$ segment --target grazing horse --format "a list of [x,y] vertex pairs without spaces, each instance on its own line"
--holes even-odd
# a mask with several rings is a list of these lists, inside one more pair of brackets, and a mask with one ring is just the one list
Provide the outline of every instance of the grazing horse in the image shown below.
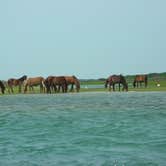
[[[67,83],[65,77],[61,76],[56,76],[58,77],[53,76],[49,76],[49,78],[48,76],[44,82],[47,90],[47,93],[51,93],[51,89],[54,89],[55,92],[60,92],[60,88],[62,88],[62,92],[65,93],[67,92]],[[57,87],[58,85],[58,89],[57,91]]]
[[75,84],[76,91],[79,92],[80,88],[80,83],[78,79],[74,76],[65,76],[65,80],[66,78],[67,85],[71,85],[70,93],[71,92],[75,91],[74,90],[74,86]]
[[25,75],[21,77],[22,78],[16,79],[12,78],[7,81],[7,82],[9,89],[9,94],[10,92],[14,93],[13,88],[13,86],[19,86],[19,90],[18,90],[20,94],[21,92],[21,88],[24,82],[27,78],[27,76]]
[[44,80],[44,84],[46,88],[46,92],[49,93],[54,92],[52,91],[57,92],[57,88],[56,87],[53,83],[53,78],[54,80],[55,76],[49,76]]
[[134,80],[133,85],[134,89],[136,86],[138,88],[140,84],[140,87],[142,87],[142,83],[146,84],[145,85],[145,87],[147,87],[148,81],[148,76],[146,75],[136,75]]
[[42,77],[36,77],[32,78],[28,78],[25,82],[25,86],[24,93],[28,92],[27,91],[28,86],[29,87],[29,91],[34,91],[34,88],[32,87],[36,86],[40,86],[40,93],[44,92],[45,91],[44,78]]
[[121,83],[123,85],[123,89],[121,90],[125,90],[128,91],[128,85],[124,76],[120,75],[114,75],[110,76],[107,80],[106,79],[105,86],[106,89],[109,83],[109,89],[111,92],[111,85],[113,87],[113,91],[115,91],[115,84],[118,84],[119,86],[119,90],[120,92]]
[[5,87],[2,81],[0,79],[0,88],[3,95],[5,92]]

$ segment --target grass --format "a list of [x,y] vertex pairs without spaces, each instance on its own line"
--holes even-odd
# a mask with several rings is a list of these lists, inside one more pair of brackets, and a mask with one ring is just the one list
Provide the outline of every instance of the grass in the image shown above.
[[[166,80],[161,80],[159,81],[160,87],[157,87],[157,82],[152,80],[151,79],[148,83],[148,87],[146,88],[145,89],[144,85],[141,87],[137,88],[133,88],[132,84],[132,80],[127,80],[129,87],[129,91],[166,91]],[[101,80],[97,81],[96,80],[94,81],[87,81],[81,82],[81,85],[85,86],[88,85],[103,85],[103,88],[97,88],[81,89],[82,92],[92,91],[108,91],[108,89],[106,90],[104,87],[104,83],[106,82],[102,81],[99,81]],[[115,89],[118,90],[118,87]]]
[[[85,81],[81,82],[82,89],[81,87],[80,92],[108,92],[108,89],[105,89],[104,86],[104,81],[98,81],[94,80],[96,81]],[[148,82],[148,87],[146,88],[144,88],[144,86],[140,88],[141,87],[137,88],[133,88],[132,86],[132,82],[130,80],[128,83],[129,87],[129,91],[143,92],[147,91],[151,92],[149,91],[166,91],[166,80],[163,80],[159,81],[159,82],[161,86],[159,87],[156,86],[156,82],[151,80],[151,81]],[[87,85],[92,85],[96,86],[100,85],[102,87],[98,88],[87,88],[86,85],[89,86]],[[35,87],[34,90],[35,92],[33,93],[37,94],[40,93],[39,87]],[[18,87],[15,87],[14,90],[14,94],[18,94]],[[118,87],[117,86],[116,91],[118,91]],[[9,94],[7,91],[5,94]]]
[[[150,91],[166,91],[166,72],[162,73],[152,73],[148,74],[148,86],[146,89],[144,86],[137,88],[133,88],[132,83],[134,79],[134,78],[136,76],[132,75],[125,76],[129,86],[129,91],[135,91],[139,92]],[[81,86],[80,92],[106,92],[109,90],[104,88],[105,82],[105,78],[101,78],[96,80],[95,79],[85,80],[80,80]],[[39,87],[34,87],[34,93],[36,94],[40,93]],[[18,94],[18,87],[14,87],[14,94]],[[161,84],[160,85],[160,87],[156,87],[157,83]],[[118,87],[117,86],[116,91],[118,91]],[[9,94],[6,90],[6,93],[4,94]],[[31,91],[30,93],[32,93]],[[1,96],[1,92],[0,94]]]

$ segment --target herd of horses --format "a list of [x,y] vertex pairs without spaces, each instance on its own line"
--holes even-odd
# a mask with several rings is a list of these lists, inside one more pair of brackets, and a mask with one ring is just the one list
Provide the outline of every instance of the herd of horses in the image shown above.
[[18,87],[18,92],[22,94],[22,90],[25,93],[30,92],[34,92],[34,88],[35,86],[39,86],[40,88],[40,93],[54,93],[62,91],[64,93],[68,92],[68,86],[70,85],[71,87],[69,91],[71,92],[75,91],[79,92],[80,88],[80,81],[74,76],[50,76],[45,79],[46,78],[41,77],[37,77],[29,78],[25,75],[20,78],[16,79],[17,78],[11,78],[7,80],[9,81],[0,81],[0,88],[3,95],[7,89],[8,93],[14,93],[13,87]]
[[[68,91],[73,92],[75,91],[78,92],[80,91],[80,83],[79,79],[75,76],[48,76],[46,79],[42,77],[37,77],[29,78],[25,75],[20,78],[16,79],[17,78],[11,78],[7,80],[9,81],[1,81],[0,79],[0,89],[3,95],[5,92],[5,90],[8,90],[8,93],[14,93],[14,92],[13,88],[17,86],[18,88],[18,92],[22,94],[22,90],[25,93],[30,92],[34,92],[34,88],[35,86],[39,86],[40,88],[40,93],[57,93],[62,91],[63,93],[67,93]],[[124,90],[128,91],[128,84],[125,77],[122,75],[111,75],[105,82],[105,88],[109,88],[110,92],[111,90],[115,91],[115,87],[117,83],[119,87],[119,92],[121,89],[121,85],[124,92]],[[148,79],[147,75],[136,75],[134,80],[133,82],[133,86],[134,88],[138,87],[137,88],[142,86],[142,84],[143,82],[146,88],[148,83]],[[68,87],[71,86],[70,90],[68,90]]]

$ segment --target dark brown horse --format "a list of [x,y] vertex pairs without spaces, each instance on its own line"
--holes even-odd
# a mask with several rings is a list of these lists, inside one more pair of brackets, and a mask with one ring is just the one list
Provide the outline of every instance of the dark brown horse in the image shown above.
[[25,82],[25,86],[24,93],[28,92],[27,91],[28,86],[29,88],[30,91],[34,91],[34,88],[32,87],[36,86],[40,86],[40,93],[45,92],[44,78],[42,77],[36,77],[32,78],[28,78]]
[[53,78],[54,80],[55,76],[48,76],[44,81],[44,82],[46,89],[47,94],[48,93],[52,93],[53,91],[56,92],[57,92],[57,88],[56,85],[53,84]]
[[47,93],[52,93],[53,88],[55,92],[60,92],[61,87],[62,88],[62,92],[65,93],[67,92],[67,84],[66,80],[64,76],[55,76],[57,77],[53,76],[50,76],[46,78],[44,82],[45,85],[47,90]]
[[142,87],[142,84],[143,82],[146,88],[148,84],[148,76],[146,75],[136,75],[135,79],[134,80],[133,85],[134,89],[136,86],[138,88],[140,84],[140,87]]
[[21,88],[24,82],[27,78],[27,76],[25,75],[21,77],[22,78],[16,79],[12,78],[7,81],[9,89],[9,94],[10,92],[14,93],[13,88],[13,86],[19,86],[19,90],[18,88],[19,93],[21,93]]
[[74,90],[74,86],[75,84],[76,91],[79,92],[80,88],[80,83],[78,79],[74,76],[65,76],[65,80],[66,78],[67,85],[71,85],[70,93],[71,92],[75,91]]
[[105,86],[106,89],[109,84],[109,89],[111,92],[111,87],[113,87],[113,91],[115,91],[115,85],[118,84],[119,86],[119,90],[120,92],[121,84],[123,85],[123,89],[121,90],[125,90],[128,91],[128,85],[124,76],[120,75],[114,75],[110,76],[107,80],[106,79]]
[[3,95],[5,92],[5,87],[2,81],[0,79],[0,88]]

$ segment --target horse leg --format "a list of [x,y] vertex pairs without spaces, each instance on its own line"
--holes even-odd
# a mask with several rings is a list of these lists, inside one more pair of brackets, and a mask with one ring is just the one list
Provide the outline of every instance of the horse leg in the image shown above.
[[119,93],[120,91],[120,83],[118,84],[119,86]]
[[54,94],[55,93],[57,92],[57,89],[56,85],[53,85]]
[[[68,90],[68,86],[69,85],[65,84],[65,91],[67,94]],[[77,90],[77,92],[78,92],[78,91]]]
[[111,85],[113,86],[113,91],[115,91],[115,84]]
[[52,86],[51,85],[47,85],[46,87],[47,93],[48,93],[52,94],[51,93]]
[[28,92],[27,91],[27,84],[26,84],[24,89],[24,93]]

